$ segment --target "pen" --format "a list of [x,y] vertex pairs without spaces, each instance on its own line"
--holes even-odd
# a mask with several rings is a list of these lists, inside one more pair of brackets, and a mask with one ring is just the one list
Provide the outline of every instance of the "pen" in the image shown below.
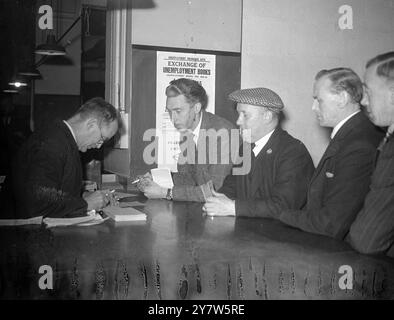
[[104,194],[107,196],[111,193],[114,193],[115,191],[115,189],[114,189],[112,191],[111,189],[108,193]]
[[140,180],[141,179],[137,179],[132,182],[130,183],[133,184],[138,183]]

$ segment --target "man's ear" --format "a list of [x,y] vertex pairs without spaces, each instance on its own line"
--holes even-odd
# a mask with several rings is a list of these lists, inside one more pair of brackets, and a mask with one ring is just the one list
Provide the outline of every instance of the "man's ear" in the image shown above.
[[342,91],[336,95],[337,104],[339,108],[343,109],[350,101],[350,97],[349,93],[344,90]]
[[194,105],[194,109],[196,114],[200,112],[202,108],[202,106],[200,102],[198,102]]
[[268,111],[269,110],[264,110],[263,113],[263,119],[267,121],[268,122],[270,122],[272,120],[273,116],[272,112]]
[[391,105],[394,106],[394,83],[390,84],[388,88],[389,92],[389,100]]
[[85,126],[89,131],[94,129],[97,124],[98,126],[97,119],[93,118],[87,118],[89,119],[85,120]]

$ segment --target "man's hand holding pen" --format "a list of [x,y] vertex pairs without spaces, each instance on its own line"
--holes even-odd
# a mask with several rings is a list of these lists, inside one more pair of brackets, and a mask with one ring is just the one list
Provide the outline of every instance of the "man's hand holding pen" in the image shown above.
[[87,210],[99,210],[108,205],[118,205],[118,200],[116,197],[115,190],[96,190],[98,191],[90,192],[85,192],[83,195],[84,200],[87,202],[88,206]]

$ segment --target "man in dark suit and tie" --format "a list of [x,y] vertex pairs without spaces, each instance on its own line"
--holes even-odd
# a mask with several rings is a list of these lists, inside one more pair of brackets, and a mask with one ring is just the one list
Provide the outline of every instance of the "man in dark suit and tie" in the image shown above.
[[314,168],[312,160],[306,148],[301,142],[290,135],[279,126],[279,119],[280,113],[284,107],[282,100],[275,92],[266,88],[255,88],[235,91],[228,96],[237,103],[237,111],[239,115],[237,122],[244,142],[249,148],[241,147],[245,152],[249,151],[249,156],[243,155],[243,161],[251,161],[250,171],[240,175],[233,174],[225,179],[223,186],[218,192],[213,191],[214,195],[207,199],[203,209],[209,216],[240,216],[253,217],[276,216],[285,209],[298,209],[302,207],[306,200],[307,187]]
[[309,232],[325,235],[339,239],[343,239],[349,231],[351,225],[362,206],[369,187],[376,147],[384,134],[374,126],[360,109],[360,103],[363,93],[362,82],[355,72],[347,68],[336,68],[329,70],[323,70],[318,73],[315,78],[312,108],[316,113],[320,125],[326,127],[332,127],[331,140],[312,177],[308,190],[307,205],[301,210],[292,211],[286,210],[276,217],[285,223]]
[[374,124],[387,129],[386,136],[382,141],[378,148],[377,159],[376,165],[371,180],[370,190],[366,197],[362,210],[358,213],[357,218],[353,223],[349,233],[348,240],[353,247],[360,252],[369,254],[380,253],[385,253],[389,256],[394,257],[394,145],[394,140],[393,136],[394,128],[394,51],[379,55],[368,62],[364,76],[365,94],[362,104],[366,107],[368,116]]

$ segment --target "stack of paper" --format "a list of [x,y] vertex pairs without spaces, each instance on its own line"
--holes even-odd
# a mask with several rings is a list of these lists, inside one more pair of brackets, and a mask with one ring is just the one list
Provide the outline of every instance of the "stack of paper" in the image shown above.
[[131,207],[123,208],[116,206],[109,206],[104,208],[103,207],[103,212],[109,217],[115,221],[117,222],[124,221],[146,221],[147,216],[146,215],[146,214],[142,212]]

